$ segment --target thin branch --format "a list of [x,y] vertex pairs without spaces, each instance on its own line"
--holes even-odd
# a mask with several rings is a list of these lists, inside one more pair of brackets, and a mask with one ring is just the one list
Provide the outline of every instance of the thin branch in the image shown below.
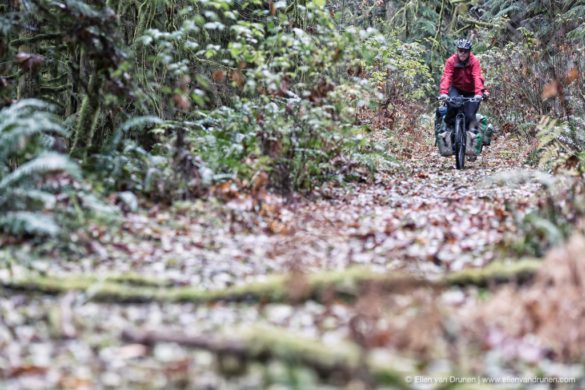
[[66,34],[62,33],[47,33],[45,34],[39,34],[31,37],[25,38],[16,39],[8,43],[12,46],[18,46],[32,44],[37,42],[49,40],[53,40],[61,38]]

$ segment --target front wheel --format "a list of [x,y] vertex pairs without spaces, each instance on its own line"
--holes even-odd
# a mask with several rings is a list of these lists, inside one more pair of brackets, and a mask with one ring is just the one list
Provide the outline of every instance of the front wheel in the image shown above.
[[460,118],[456,118],[455,125],[455,147],[456,169],[464,169],[465,158],[466,146],[466,139],[464,125],[464,119]]

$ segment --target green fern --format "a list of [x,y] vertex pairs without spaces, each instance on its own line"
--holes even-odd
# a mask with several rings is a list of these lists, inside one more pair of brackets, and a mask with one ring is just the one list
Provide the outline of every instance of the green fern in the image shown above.
[[13,186],[19,185],[36,176],[42,176],[54,172],[65,172],[76,178],[80,178],[81,176],[78,166],[67,157],[56,153],[43,153],[43,154],[17,168],[12,172],[4,177],[0,181],[0,191],[5,191],[9,189]]
[[143,127],[150,125],[159,125],[164,122],[159,118],[154,116],[144,116],[142,117],[134,117],[123,123],[116,129],[112,137],[112,140],[107,151],[110,152],[114,150],[119,145],[125,134],[129,132],[132,129]]
[[[499,20],[512,19],[518,21],[521,27],[527,27],[536,34],[536,37],[547,42],[554,38],[559,25],[566,29],[565,33],[568,38],[576,41],[581,36],[583,21],[585,14],[585,6],[582,1],[561,1],[553,2],[549,1],[505,0],[495,0],[485,3],[485,7],[486,11],[482,17],[482,19],[491,23],[498,24]],[[505,35],[507,41],[509,38],[509,30]]]
[[515,14],[522,12],[523,8],[524,7],[520,4],[512,4],[500,10],[495,16],[498,17],[508,17]]
[[543,117],[537,128],[538,145],[540,152],[539,167],[544,168],[544,167],[553,168],[564,164],[571,156],[578,156],[581,151],[585,148],[585,136],[582,129],[577,122],[573,123],[559,122],[548,117]]
[[5,159],[15,154],[22,152],[28,145],[28,140],[33,137],[40,134],[45,134],[44,143],[50,144],[46,138],[51,138],[55,135],[66,136],[67,132],[59,122],[57,118],[50,113],[51,106],[39,100],[31,99],[18,102],[0,111],[0,163],[4,163]]
[[552,165],[550,164],[557,159],[561,153],[561,146],[558,140],[560,135],[560,127],[556,126],[557,121],[548,117],[543,117],[540,122],[537,128],[538,130],[537,136],[539,141],[538,146],[540,150],[539,167],[542,168]]
[[0,229],[14,235],[20,235],[25,234],[54,236],[59,233],[60,229],[52,216],[43,214],[37,212],[19,211],[14,212],[9,212],[3,215],[0,215]]
[[51,107],[40,100],[24,100],[0,111],[0,230],[13,234],[37,234],[53,236],[60,231],[52,211],[56,205],[56,196],[44,186],[48,177],[55,173],[65,173],[75,179],[81,179],[80,168],[66,156],[45,150],[51,143],[49,139],[55,135],[66,136],[66,131],[58,120],[51,113]]

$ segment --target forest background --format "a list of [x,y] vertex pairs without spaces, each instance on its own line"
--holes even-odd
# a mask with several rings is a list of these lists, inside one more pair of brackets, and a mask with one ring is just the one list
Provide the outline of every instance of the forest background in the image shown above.
[[[189,211],[192,204],[213,208],[243,197],[250,200],[250,211],[270,220],[275,212],[269,194],[276,194],[290,204],[299,199],[320,199],[330,197],[330,189],[380,181],[380,177],[404,173],[406,161],[427,159],[434,141],[432,126],[440,75],[446,58],[454,52],[454,39],[467,36],[473,43],[473,53],[480,58],[492,99],[480,109],[501,134],[525,146],[521,163],[544,174],[524,177],[521,172],[511,180],[530,180],[546,188],[533,213],[516,220],[519,238],[506,249],[516,256],[540,257],[581,229],[584,208],[582,175],[585,168],[585,56],[585,3],[580,0],[408,0],[315,0],[267,1],[255,0],[4,0],[0,5],[0,263],[10,276],[17,265],[35,269],[34,259],[58,258],[74,261],[101,250],[94,243],[127,216],[143,212],[153,219],[160,210]],[[545,173],[571,178],[564,196],[553,196],[554,188]],[[558,360],[573,363],[584,357],[580,346],[557,354]],[[265,228],[274,234],[286,234],[286,226],[277,217]],[[5,376],[20,376],[12,371],[3,371]],[[578,346],[585,345],[580,332]]]
[[[551,168],[568,162],[582,166],[584,94],[581,72],[583,64],[583,4],[579,1],[548,1],[531,2],[499,1],[364,1],[246,1],[242,2],[222,1],[8,1],[1,6],[0,79],[2,106],[2,218],[0,224],[5,232],[56,235],[59,226],[82,219],[81,210],[99,213],[95,199],[116,192],[131,205],[144,198],[167,203],[206,195],[214,185],[236,180],[242,187],[249,187],[255,174],[267,173],[270,187],[282,192],[309,191],[322,182],[363,179],[374,172],[391,168],[398,156],[391,155],[387,143],[400,142],[402,130],[419,126],[422,114],[431,112],[444,59],[453,51],[454,38],[466,36],[474,42],[474,52],[480,57],[495,101],[487,113],[502,130],[520,134],[536,146],[530,162]],[[52,175],[60,169],[77,179],[46,192],[39,177]],[[360,117],[369,112],[385,119],[386,137],[375,141],[369,136],[375,124]]]

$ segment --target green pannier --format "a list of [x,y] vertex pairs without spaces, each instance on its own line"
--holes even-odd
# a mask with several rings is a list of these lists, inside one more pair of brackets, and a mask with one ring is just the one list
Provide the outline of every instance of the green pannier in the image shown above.
[[477,119],[478,129],[482,135],[482,142],[484,146],[488,146],[491,144],[491,140],[494,132],[494,129],[492,125],[488,123],[487,117],[480,114],[475,115]]
[[446,125],[444,121],[445,114],[447,110],[446,107],[439,108],[441,115],[440,117],[441,119],[440,123],[436,123],[435,132],[435,143],[438,147],[440,156],[447,157],[454,155],[453,146],[452,131],[447,129]]
[[445,157],[452,156],[454,153],[453,149],[452,136],[452,131],[443,131],[438,133],[436,137],[437,147],[438,145],[440,155]]
[[469,156],[479,156],[482,150],[483,144],[483,134],[476,129],[476,130],[467,131],[467,135],[466,146],[465,154]]

